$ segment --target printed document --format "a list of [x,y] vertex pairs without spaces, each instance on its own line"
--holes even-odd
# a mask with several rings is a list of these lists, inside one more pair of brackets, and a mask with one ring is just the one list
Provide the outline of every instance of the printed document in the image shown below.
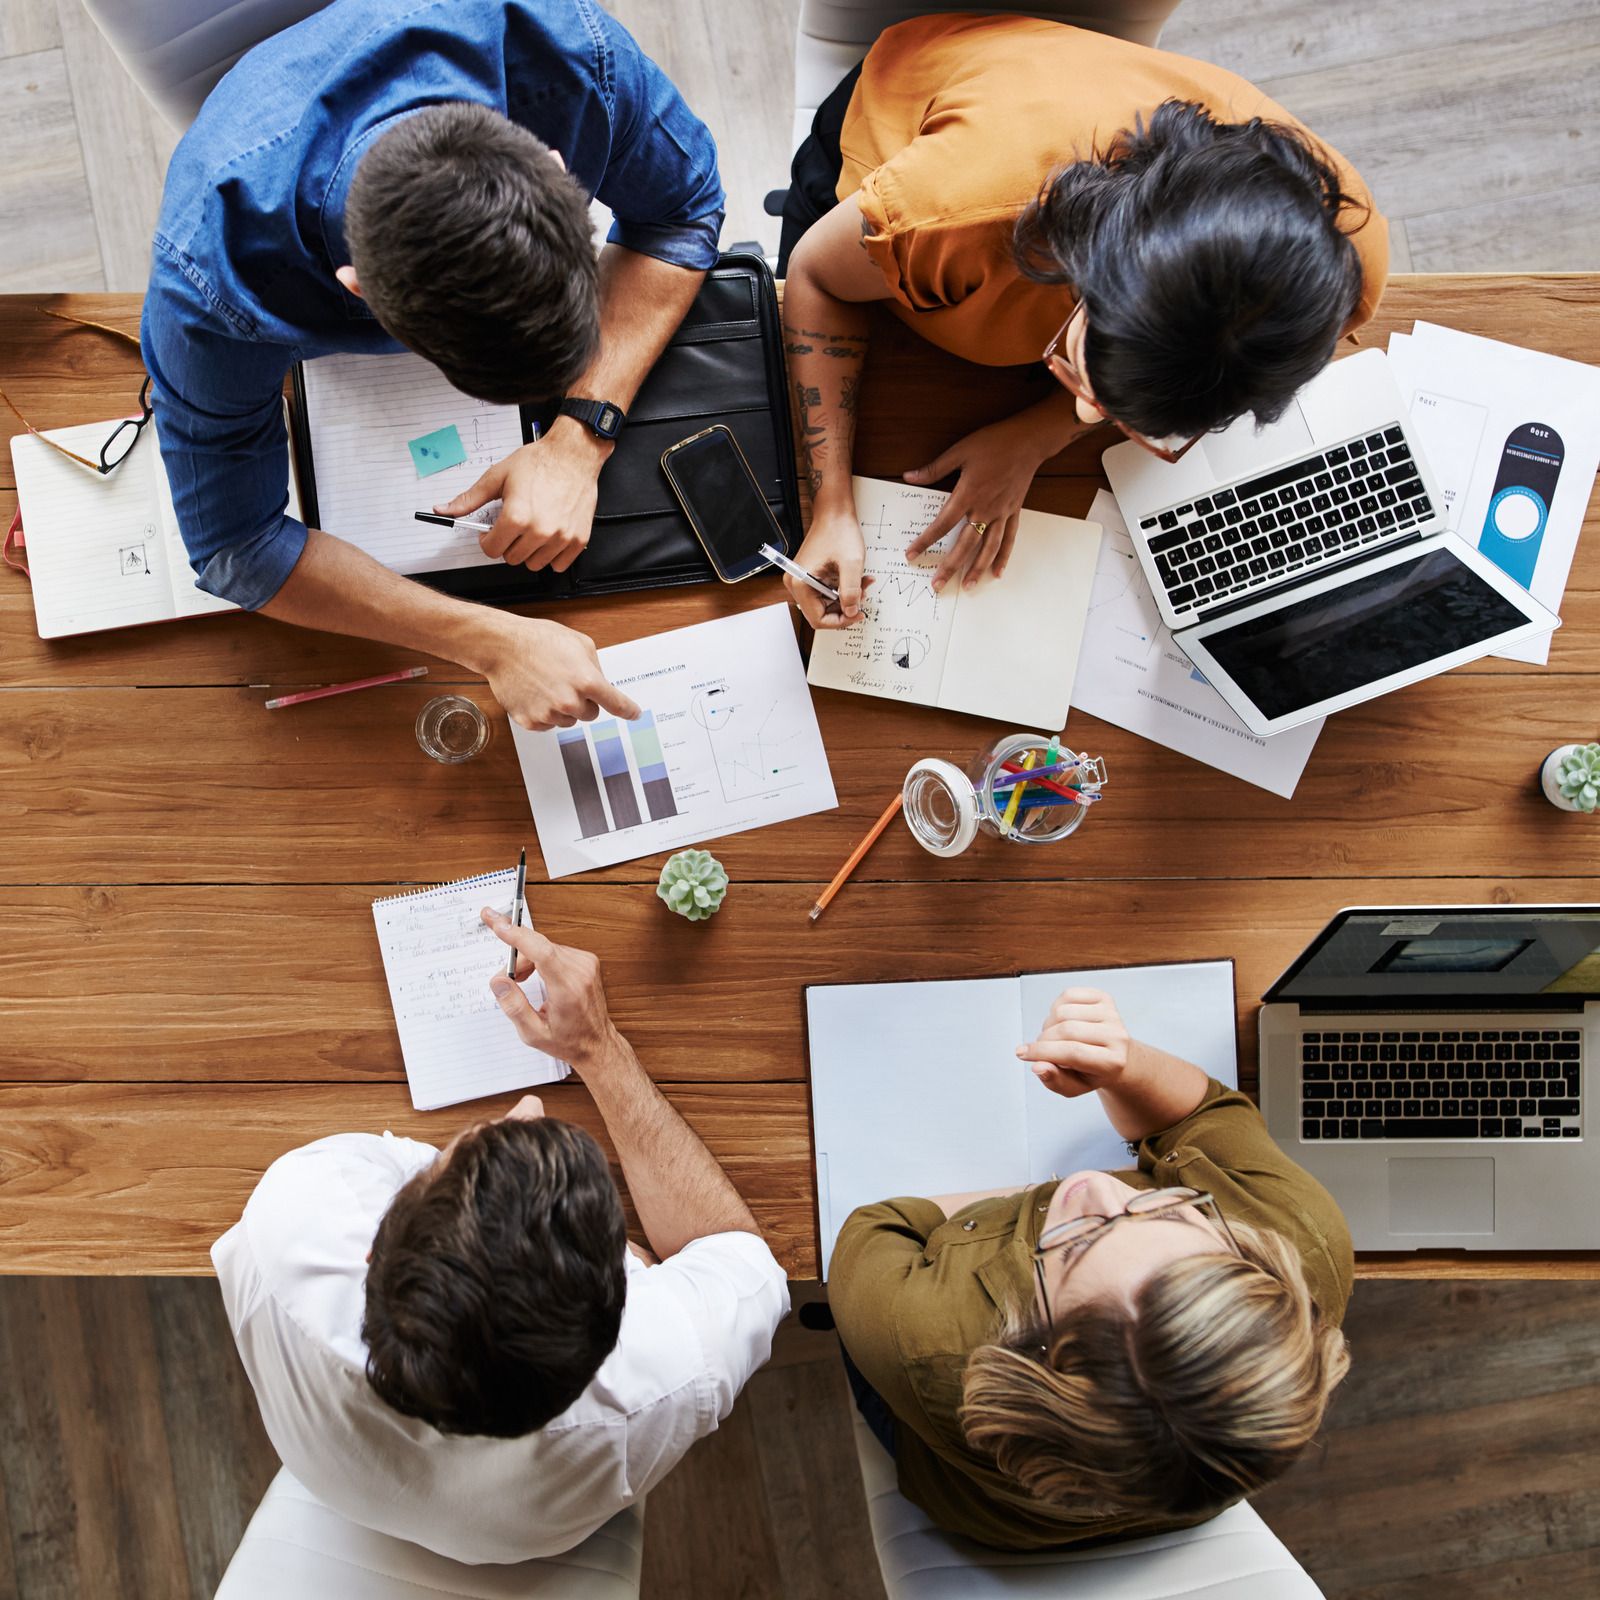
[[548,875],[551,879],[834,808],[836,797],[787,605],[775,605],[602,649],[598,657],[608,679],[642,706],[641,717],[631,723],[609,715],[569,728],[533,734],[514,725],[512,730]]
[[[1418,320],[1411,335],[1391,334],[1387,357],[1411,412],[1412,422],[1444,499],[1444,522],[1558,614],[1600,457],[1600,368]],[[1538,664],[1547,662],[1553,634],[1545,633],[1495,652],[1507,658]]]
[[1075,708],[1284,797],[1291,798],[1323,724],[1320,719],[1265,739],[1244,728],[1226,703],[1195,669],[1162,622],[1116,501],[1109,491],[1101,489],[1091,507],[1091,518],[1104,527],[1078,670],[1070,701]]

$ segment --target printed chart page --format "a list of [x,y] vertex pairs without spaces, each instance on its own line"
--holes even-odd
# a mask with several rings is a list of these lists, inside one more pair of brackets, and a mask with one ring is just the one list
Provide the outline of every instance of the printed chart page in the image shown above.
[[1161,620],[1117,503],[1108,490],[1098,492],[1089,515],[1104,528],[1071,701],[1075,708],[1286,798],[1292,796],[1323,724],[1320,719],[1265,739],[1249,731],[1192,665]]
[[[1017,1044],[1036,1038],[1057,996],[1072,986],[1099,989],[1111,995],[1131,1036],[1192,1063],[1228,1086],[1238,1086],[1233,964],[1230,960],[1032,974],[1020,980],[1021,1026]],[[1097,1093],[1069,1100],[1044,1087],[1024,1063],[1029,1182],[1038,1182],[1074,1171],[1127,1169],[1136,1162],[1106,1116]]]
[[[174,594],[184,590],[199,596],[180,542],[168,537],[162,501],[170,507],[153,424],[143,439],[114,472],[103,477],[73,463],[25,433],[12,439],[19,502],[23,511],[39,636],[58,637],[171,619],[180,613]],[[52,431],[50,438],[92,460],[116,424],[109,421]],[[204,609],[232,609],[227,604],[203,595]]]
[[608,678],[644,708],[633,723],[607,716],[563,730],[535,733],[511,726],[547,871],[551,879],[830,809],[838,804],[787,606],[777,605],[602,649],[598,657]]
[[[1443,497],[1445,523],[1553,611],[1558,613],[1600,460],[1600,368],[1418,320],[1412,334],[1391,336],[1388,361],[1410,408],[1413,425]],[[1547,661],[1553,635],[1546,633],[1507,646],[1495,654],[1538,665]]]
[[[373,913],[414,1107],[424,1110],[563,1079],[571,1069],[564,1063],[523,1044],[496,1002],[488,982],[497,970],[505,971],[508,949],[480,919],[483,905],[511,910],[517,873],[507,870],[373,903]],[[523,985],[534,1005],[543,1003],[542,985],[536,975]]]
[[823,1278],[840,1229],[854,1208],[897,1196],[928,1196],[1024,1183],[1028,1159],[1024,1088],[1031,1077],[1014,1056],[1019,1034],[1018,983],[1010,979],[812,986],[806,992]]
[[949,496],[940,491],[858,477],[854,479],[856,507],[865,543],[865,572],[875,580],[863,595],[863,620],[847,629],[819,631],[813,643],[808,677],[811,685],[930,705],[938,705],[949,639],[960,594],[955,585],[936,595],[930,584],[940,559],[940,546],[909,562],[904,549],[939,513]]
[[414,512],[429,510],[469,488],[487,468],[523,444],[518,408],[473,399],[454,389],[437,369],[419,356],[407,352],[392,354],[336,354],[305,362],[303,372],[319,520],[323,529],[354,544],[397,573],[409,574],[498,564],[482,552],[475,533],[415,521]]

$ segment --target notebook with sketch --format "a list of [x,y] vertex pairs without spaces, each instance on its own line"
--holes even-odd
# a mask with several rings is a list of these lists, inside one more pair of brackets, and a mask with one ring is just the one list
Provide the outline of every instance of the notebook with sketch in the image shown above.
[[1075,985],[1109,992],[1132,1036],[1187,1059],[1227,1085],[1237,1085],[1233,964],[1229,960],[1027,974],[1014,978],[808,987],[806,994],[822,1269],[824,1277],[840,1228],[856,1207],[899,1196],[927,1197],[1041,1181],[1076,1170],[1128,1168],[1134,1160],[1093,1094],[1069,1100],[1046,1090],[1013,1051],[1034,1038],[1057,995]]
[[[198,588],[178,526],[153,422],[142,440],[112,473],[102,476],[65,458],[28,433],[17,434],[11,441],[19,504],[25,517],[25,550],[40,637],[56,638],[135,625],[202,616],[238,608]],[[117,423],[110,420],[50,431],[47,437],[92,460]],[[291,514],[298,514],[297,488],[291,476],[288,491]]]
[[[497,967],[504,972],[508,949],[479,917],[483,905],[512,907],[516,873],[508,869],[374,902],[373,913],[413,1104],[418,1110],[429,1110],[502,1092],[558,1081],[569,1074],[570,1066],[523,1044],[491,993],[489,982]],[[536,976],[523,985],[536,1004],[542,999],[542,989]]]
[[953,582],[936,595],[929,584],[940,557],[932,552],[908,562],[904,548],[931,523],[948,498],[944,492],[860,477],[854,480],[857,511],[866,544],[866,572],[876,580],[863,597],[864,620],[850,628],[817,633],[807,678],[814,687],[846,690],[1010,721],[1022,727],[1056,732],[1065,724],[1101,539],[1099,525],[1029,510],[1022,512],[1014,550],[1004,576],[965,591]]
[[380,354],[331,353],[295,368],[296,432],[308,508],[318,524],[398,573],[412,575],[503,563],[483,553],[475,533],[418,522],[413,514],[454,498],[524,442],[520,408],[474,399],[453,388],[436,366],[410,352]]

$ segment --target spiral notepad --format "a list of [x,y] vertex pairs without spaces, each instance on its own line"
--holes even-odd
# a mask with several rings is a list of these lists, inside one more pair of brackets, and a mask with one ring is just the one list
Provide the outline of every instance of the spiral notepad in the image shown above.
[[[569,1075],[570,1066],[522,1043],[491,993],[489,981],[497,969],[504,972],[508,949],[479,918],[483,905],[511,909],[516,873],[508,869],[373,902],[373,913],[413,1104],[424,1111],[506,1091],[557,1081]],[[536,975],[523,985],[533,1002],[542,1003],[542,985]]]

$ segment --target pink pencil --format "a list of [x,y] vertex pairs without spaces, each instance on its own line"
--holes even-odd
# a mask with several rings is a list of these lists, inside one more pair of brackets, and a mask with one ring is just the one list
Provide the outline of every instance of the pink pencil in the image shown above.
[[265,702],[265,709],[277,709],[327,697],[417,678],[427,675],[429,669],[425,666],[418,666],[379,676],[320,688],[287,696],[271,699]]

